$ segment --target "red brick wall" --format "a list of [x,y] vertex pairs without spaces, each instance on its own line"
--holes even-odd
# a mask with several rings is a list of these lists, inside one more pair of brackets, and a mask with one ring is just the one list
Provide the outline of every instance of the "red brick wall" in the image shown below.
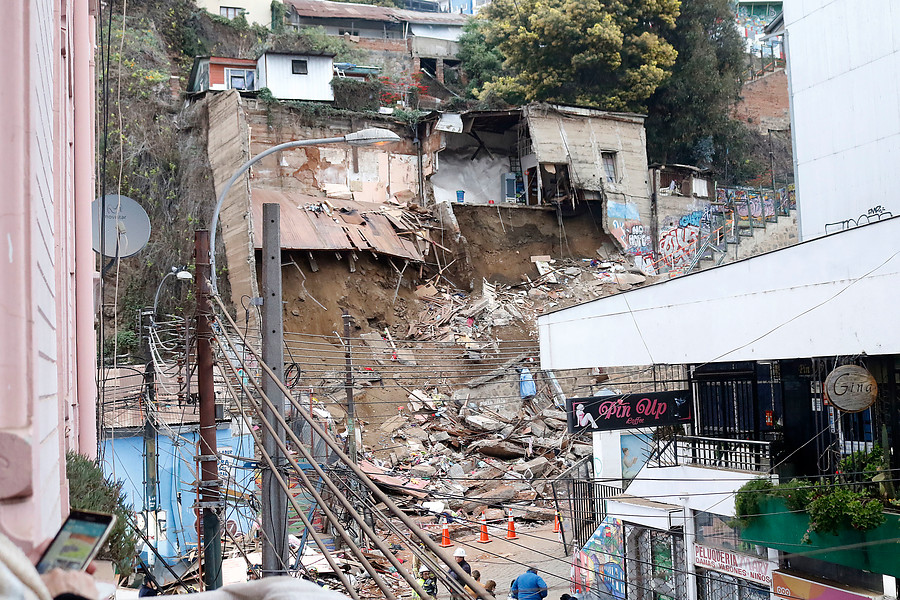
[[762,133],[766,133],[768,129],[785,129],[790,127],[788,82],[784,69],[744,84],[741,93],[742,99],[735,108],[734,117],[745,122]]

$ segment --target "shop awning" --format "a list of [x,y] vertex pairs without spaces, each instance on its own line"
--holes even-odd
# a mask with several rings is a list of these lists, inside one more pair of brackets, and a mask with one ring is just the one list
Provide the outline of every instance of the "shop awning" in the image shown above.
[[877,355],[900,353],[900,320],[893,311],[900,299],[900,220],[898,216],[732,263],[547,314],[538,319],[542,369],[562,369],[659,364],[700,364],[709,362],[780,359],[862,354]]

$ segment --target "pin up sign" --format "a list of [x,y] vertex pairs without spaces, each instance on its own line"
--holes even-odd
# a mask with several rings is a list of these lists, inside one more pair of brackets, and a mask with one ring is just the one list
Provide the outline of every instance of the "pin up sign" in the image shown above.
[[844,412],[854,413],[864,411],[874,403],[877,396],[877,384],[874,378],[865,368],[855,365],[844,365],[834,369],[825,379],[825,391],[828,399],[835,407]]
[[569,432],[598,431],[662,426],[691,423],[691,396],[689,390],[679,391],[656,392],[584,398],[570,398],[566,399],[568,427]]

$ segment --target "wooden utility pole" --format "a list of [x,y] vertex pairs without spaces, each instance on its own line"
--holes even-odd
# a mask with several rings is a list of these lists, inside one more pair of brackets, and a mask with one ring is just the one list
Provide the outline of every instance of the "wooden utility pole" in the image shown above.
[[217,452],[213,371],[213,357],[211,339],[212,306],[210,300],[210,261],[209,232],[205,230],[195,231],[195,242],[197,317],[196,337],[197,341],[197,363],[200,423],[200,450],[201,492],[199,505],[203,521],[203,533],[202,542],[204,566],[204,582],[207,589],[214,590],[222,586],[222,554],[220,520],[218,511],[221,505],[220,485],[217,469]]
[[[263,293],[262,326],[262,359],[272,370],[273,376],[264,375],[262,383],[263,392],[283,414],[285,401],[279,383],[284,381],[282,285],[280,231],[280,205],[273,203],[264,203],[263,209],[262,287]],[[262,576],[286,575],[288,566],[287,497],[270,469],[263,469],[262,474],[262,532],[266,541],[262,547]],[[264,408],[262,417],[274,427],[275,436],[264,430],[263,440],[264,451],[272,457],[273,462],[280,471],[287,462],[279,449],[279,442],[283,445],[286,438],[285,431],[269,406]]]

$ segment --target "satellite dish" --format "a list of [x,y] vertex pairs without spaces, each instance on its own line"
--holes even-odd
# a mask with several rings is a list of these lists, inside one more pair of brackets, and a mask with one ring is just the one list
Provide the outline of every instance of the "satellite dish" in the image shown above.
[[93,249],[106,257],[113,258],[123,258],[131,256],[143,249],[149,240],[151,229],[150,220],[145,210],[135,201],[128,197],[114,194],[105,196],[104,235],[104,242],[101,250],[101,207],[104,199],[97,199],[92,204],[93,242]]

